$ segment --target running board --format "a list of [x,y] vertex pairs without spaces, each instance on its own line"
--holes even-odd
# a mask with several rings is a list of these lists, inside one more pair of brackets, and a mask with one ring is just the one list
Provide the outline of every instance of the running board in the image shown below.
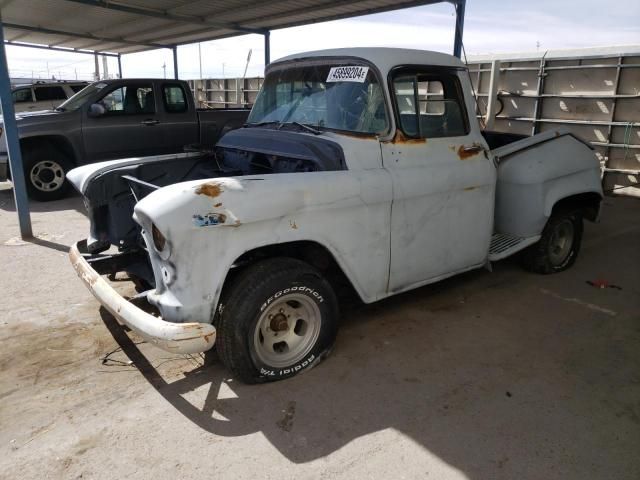
[[488,259],[490,261],[495,261],[503,259],[537,242],[540,238],[540,236],[528,237],[521,237],[505,234],[495,234],[492,236]]

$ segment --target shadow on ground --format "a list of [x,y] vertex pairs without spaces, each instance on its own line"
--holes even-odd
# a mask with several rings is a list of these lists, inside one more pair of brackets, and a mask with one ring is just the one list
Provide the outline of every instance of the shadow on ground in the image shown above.
[[[302,464],[328,455],[360,437],[392,427],[472,478],[496,478],[497,471],[509,478],[569,478],[628,478],[635,465],[631,446],[639,444],[640,407],[637,402],[640,362],[638,352],[615,344],[616,335],[640,335],[640,328],[628,319],[610,317],[588,310],[582,311],[531,288],[531,276],[521,272],[513,261],[499,264],[494,274],[476,271],[369,306],[354,303],[343,308],[343,323],[334,353],[320,366],[292,380],[248,387],[233,380],[216,359],[168,383],[147,360],[146,345],[136,346],[108,312],[102,308],[102,319],[126,355],[131,359],[150,384],[179,412],[202,429],[220,436],[239,436],[260,432],[289,460]],[[597,453],[607,448],[607,458],[601,459]]]
[[[59,200],[47,202],[41,202],[34,200],[29,200],[29,206],[31,211],[36,213],[41,212],[45,213],[66,210],[75,210],[86,216],[86,209],[84,208],[81,196],[74,191],[69,197]],[[0,183],[0,211],[11,212],[15,212],[14,194],[10,183]]]

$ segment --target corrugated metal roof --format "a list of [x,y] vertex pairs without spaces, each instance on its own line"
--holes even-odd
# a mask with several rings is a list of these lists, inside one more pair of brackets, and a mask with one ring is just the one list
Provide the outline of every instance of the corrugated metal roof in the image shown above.
[[442,2],[455,3],[455,0],[255,0],[202,0],[198,1],[166,0],[0,0],[5,39],[9,43],[25,43],[73,49],[125,54],[158,48],[170,48],[176,45],[231,37],[248,33],[264,33],[270,30]]

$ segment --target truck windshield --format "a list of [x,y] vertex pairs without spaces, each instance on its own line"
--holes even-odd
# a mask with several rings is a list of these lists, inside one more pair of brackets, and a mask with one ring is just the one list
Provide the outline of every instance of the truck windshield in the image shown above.
[[383,91],[374,72],[368,66],[355,64],[352,62],[300,67],[284,67],[273,70],[267,75],[248,119],[249,125],[272,123],[280,124],[293,123],[301,124],[317,128],[368,134],[382,134],[388,130],[388,122]]
[[108,84],[101,82],[95,82],[84,88],[64,102],[60,106],[56,108],[56,110],[63,111],[72,111],[76,110],[85,104],[86,100],[97,92],[103,89]]

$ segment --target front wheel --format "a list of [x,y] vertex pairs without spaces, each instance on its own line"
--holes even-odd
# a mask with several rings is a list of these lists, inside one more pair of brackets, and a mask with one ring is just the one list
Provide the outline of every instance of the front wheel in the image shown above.
[[576,259],[580,249],[583,230],[583,223],[582,214],[578,211],[560,211],[551,215],[538,242],[525,250],[522,256],[523,266],[528,270],[536,273],[547,274],[564,271],[572,266]]
[[338,307],[335,295],[330,285],[316,269],[301,261],[288,258],[275,258],[262,261],[246,269],[224,293],[216,318],[218,354],[224,364],[237,378],[246,383],[256,383],[280,380],[303,372],[318,364],[330,351],[337,333]]

